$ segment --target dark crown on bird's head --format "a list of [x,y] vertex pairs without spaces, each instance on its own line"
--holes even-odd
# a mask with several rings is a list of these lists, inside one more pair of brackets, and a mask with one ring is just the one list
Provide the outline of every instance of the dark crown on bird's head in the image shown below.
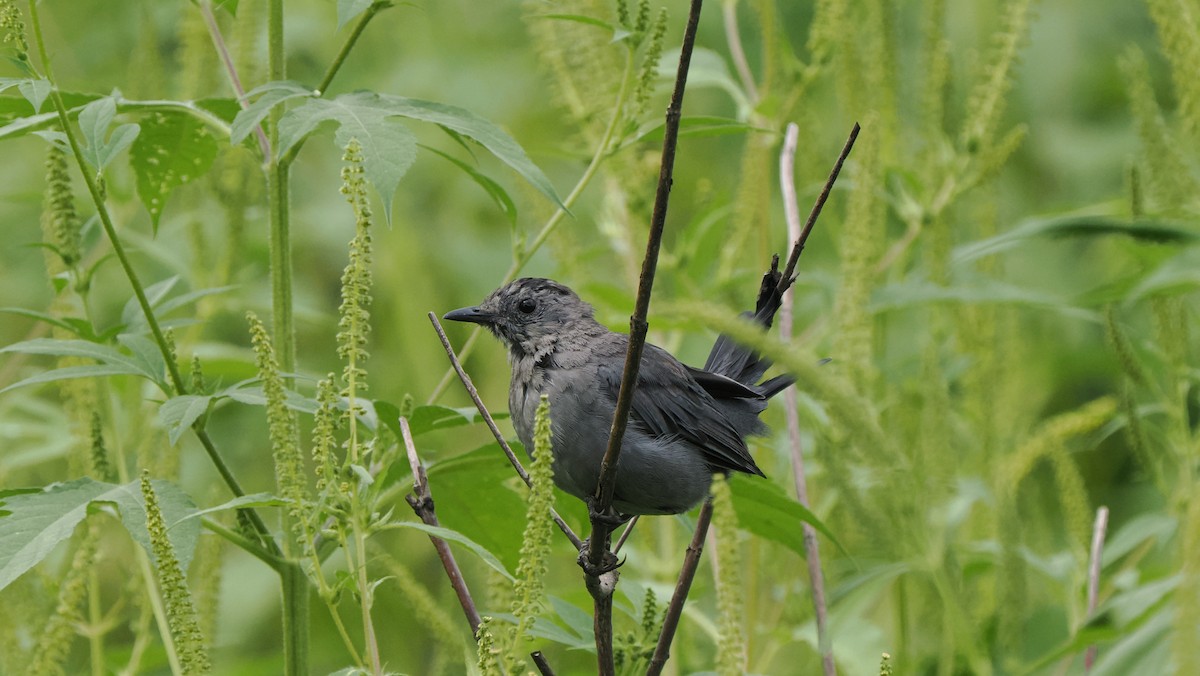
[[513,349],[535,349],[547,341],[554,341],[559,334],[581,325],[589,327],[595,325],[593,308],[566,286],[552,280],[543,278],[520,278],[494,291],[477,308],[490,319],[484,324]]

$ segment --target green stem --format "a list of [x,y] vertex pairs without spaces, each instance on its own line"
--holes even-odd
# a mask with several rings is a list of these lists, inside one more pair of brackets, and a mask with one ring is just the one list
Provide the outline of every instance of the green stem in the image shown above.
[[327,69],[316,89],[318,95],[323,96],[366,27],[376,14],[393,5],[389,0],[376,0],[365,10],[356,23],[352,31],[343,44],[334,60]]
[[[589,184],[610,152],[613,139],[623,116],[623,111],[629,91],[633,62],[633,54],[627,54],[622,84],[617,96],[612,117],[587,167],[561,205],[545,223],[529,245],[519,252],[503,279],[501,285],[511,282],[540,248],[561,221]],[[465,361],[472,351],[482,331],[482,327],[476,327],[459,350],[458,354],[460,361]],[[428,400],[431,404],[439,399],[456,374],[452,367],[446,373],[434,389]]]
[[[272,326],[273,340],[281,370],[286,374],[295,373],[296,355],[293,307],[292,256],[290,239],[289,162],[277,157],[268,157],[269,256],[272,286]],[[268,12],[269,81],[281,81],[286,79],[283,24],[283,0],[270,0]],[[278,106],[271,110],[269,118],[269,148],[278,149],[279,124],[283,111]]]
[[280,571],[283,611],[285,673],[291,676],[300,676],[309,673],[308,663],[309,645],[309,597],[310,585],[303,568],[295,561],[288,561],[281,567]]
[[286,562],[277,555],[263,550],[256,541],[247,538],[237,531],[227,527],[214,520],[207,517],[202,517],[202,525],[209,530],[262,561],[278,572]]
[[88,633],[91,669],[93,676],[103,676],[105,672],[104,645],[103,632],[100,628],[102,623],[101,607],[100,584],[96,568],[92,567],[88,574],[88,595],[89,621],[90,625]]
[[[268,157],[268,198],[273,340],[281,371],[295,373],[296,355],[292,289],[292,261],[289,218],[289,165],[276,157]],[[309,584],[301,566],[295,561],[289,561],[280,570],[285,673],[289,676],[301,676],[309,673]],[[268,0],[268,77],[270,81],[283,81],[286,77],[286,56],[284,48],[284,25],[283,0]],[[275,152],[278,147],[279,123],[283,110],[275,106],[269,117],[269,147]]]

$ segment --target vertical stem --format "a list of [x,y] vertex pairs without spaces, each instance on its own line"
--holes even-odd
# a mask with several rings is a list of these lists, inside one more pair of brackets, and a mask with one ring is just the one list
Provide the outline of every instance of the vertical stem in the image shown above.
[[[286,374],[295,373],[296,356],[292,300],[292,265],[289,223],[289,167],[274,155],[278,146],[278,125],[282,112],[277,106],[270,115],[269,142],[273,155],[267,157],[270,260],[272,287],[272,333],[281,371]],[[309,641],[308,584],[302,568],[294,560],[281,568],[280,579],[282,594],[283,635],[286,675],[301,676],[309,673],[308,657]],[[278,81],[286,79],[284,40],[283,0],[268,0],[268,30],[269,80]]]
[[289,561],[280,566],[279,572],[280,576],[283,606],[283,618],[285,673],[291,676],[298,676],[308,673],[309,630],[308,632],[309,583],[302,567],[295,561]]
[[[815,530],[809,523],[801,523],[817,628],[818,642],[824,676],[835,676],[836,670],[828,627],[824,580]],[[799,242],[801,235],[801,226],[794,180],[794,161],[799,129],[794,122],[787,126],[783,149],[780,156],[780,178],[789,240]],[[785,408],[792,465],[798,501],[806,508],[810,507],[807,490],[795,387],[789,387],[785,392]],[[788,292],[782,300],[780,311],[780,330],[783,341],[790,341],[792,333],[794,295]]]
[[[1109,511],[1107,507],[1102,506],[1098,508],[1094,525],[1090,554],[1090,558],[1087,593],[1087,608],[1089,616],[1094,612],[1098,601],[1098,592],[1101,569],[1102,555],[1108,521]],[[1084,674],[1089,673],[1095,661],[1097,653],[1097,646],[1091,644],[1086,651]]]
[[[267,157],[270,260],[272,287],[272,333],[281,369],[286,375],[295,372],[296,355],[292,291],[292,263],[289,216],[289,196],[290,164],[277,156]],[[268,19],[269,81],[279,81],[286,79],[283,25],[283,0],[269,0]],[[277,154],[278,142],[278,124],[283,111],[275,106],[269,117],[269,147]]]

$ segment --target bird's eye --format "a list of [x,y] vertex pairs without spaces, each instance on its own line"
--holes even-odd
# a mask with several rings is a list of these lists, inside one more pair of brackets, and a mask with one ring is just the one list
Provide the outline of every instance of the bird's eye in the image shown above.
[[536,302],[532,299],[526,298],[519,301],[518,306],[519,311],[526,314],[532,313],[536,308]]

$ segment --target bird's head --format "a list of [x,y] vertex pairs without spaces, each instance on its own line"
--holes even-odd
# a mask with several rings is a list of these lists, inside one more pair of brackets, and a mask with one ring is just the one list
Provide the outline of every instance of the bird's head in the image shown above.
[[475,323],[485,326],[502,341],[515,356],[534,355],[548,351],[565,334],[591,330],[599,325],[593,319],[593,308],[581,299],[569,288],[552,280],[540,278],[521,278],[494,291],[477,306],[458,309],[446,314],[443,319]]

